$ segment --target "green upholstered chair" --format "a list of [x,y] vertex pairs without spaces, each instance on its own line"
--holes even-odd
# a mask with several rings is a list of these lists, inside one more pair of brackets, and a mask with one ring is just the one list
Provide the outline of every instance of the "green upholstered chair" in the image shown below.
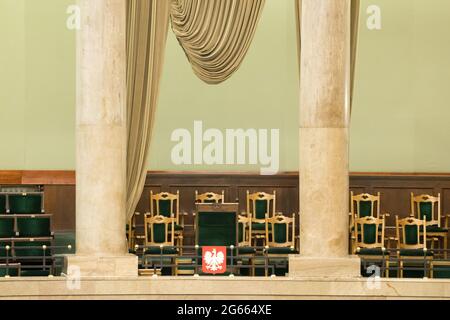
[[179,196],[179,191],[175,194],[164,192],[153,194],[153,191],[150,191],[150,215],[153,216],[161,215],[169,218],[173,216],[175,219],[175,239],[178,246],[182,247],[183,245],[184,215],[180,215],[179,208],[180,197]]
[[426,222],[425,217],[423,220],[412,217],[401,219],[396,215],[396,234],[398,243],[397,248],[397,255],[400,271],[398,276],[403,278],[405,265],[416,266],[423,267],[424,276],[427,276],[428,272],[431,268],[430,262],[433,260],[433,252],[427,249],[426,234]]
[[[274,189],[273,194],[269,194],[264,192],[258,192],[250,194],[251,193],[247,190],[246,194],[247,196],[247,215],[252,215],[252,239],[254,244],[259,239],[263,239],[265,245],[266,227],[267,225],[266,216],[272,217],[275,216],[276,200],[276,192]],[[269,229],[272,227],[269,225]]]
[[[380,207],[381,209],[381,203],[380,201],[381,197],[379,192],[375,195],[364,193],[354,195],[353,191],[351,191],[351,201],[350,208],[351,208],[349,224],[350,229],[351,245],[352,246],[351,251],[355,253],[356,247],[354,240],[355,236],[354,232],[355,222],[354,224],[355,219],[363,218],[369,216],[377,218],[381,218]],[[384,213],[383,216],[386,217],[390,217],[389,213]]]
[[244,267],[241,268],[240,273],[242,275],[248,271],[250,276],[254,276],[255,272],[254,265],[256,250],[252,245],[252,236],[251,238],[252,230],[252,222],[251,215],[246,216],[238,215],[238,245],[237,249],[236,254],[239,258],[240,262]]
[[11,214],[36,214],[44,212],[42,204],[43,198],[41,194],[28,194],[25,193],[21,194],[12,194],[8,196],[9,205],[9,209]]
[[[267,226],[266,224],[266,239],[267,243],[264,252],[267,257],[269,265],[273,265],[275,269],[275,274],[280,275],[284,275],[287,271],[288,255],[298,253],[295,248],[295,214],[293,214],[291,218],[281,215],[272,216],[266,215]],[[280,273],[277,267],[281,262],[284,266]],[[268,269],[265,269],[265,276],[268,276]]]
[[[442,248],[445,250],[443,256],[447,258],[448,238],[448,231],[449,233],[448,223],[450,215],[442,216],[441,209],[440,192],[437,197],[425,194],[417,195],[411,194],[411,215],[421,220],[426,219],[426,233],[428,238],[437,238],[442,241]],[[442,224],[443,219],[446,221]]]
[[[175,246],[175,223],[176,221],[172,213],[171,217],[167,217],[160,215],[152,216],[147,213],[144,217],[145,239],[144,244],[145,246],[143,258],[143,264],[146,265],[150,262],[157,264],[163,262],[164,265],[166,260],[171,265],[174,261],[175,257],[179,254],[179,250]],[[164,268],[161,264],[160,268]],[[172,274],[174,274],[172,267]]]
[[5,217],[1,217],[0,220],[0,238],[11,238],[15,236],[16,235],[14,223],[14,218]]
[[17,230],[20,237],[35,238],[50,237],[52,234],[51,230],[50,217],[42,217],[38,215],[34,215],[30,216],[22,217],[17,217]]
[[206,192],[201,194],[200,195],[196,189],[195,194],[195,202],[198,203],[224,203],[224,191],[222,190],[221,194],[216,193],[212,192]]
[[6,195],[0,195],[0,214],[5,214],[7,213],[6,202]]
[[273,217],[270,217],[267,215],[266,235],[267,243],[265,251],[270,256],[285,256],[296,253],[295,246],[295,214],[290,218],[283,215],[277,215]]
[[355,233],[355,250],[353,253],[361,257],[361,259],[372,264],[376,264],[381,263],[382,267],[388,265],[389,254],[384,246],[385,240],[385,219],[383,215],[379,218],[370,215],[355,219],[355,223],[354,227]]

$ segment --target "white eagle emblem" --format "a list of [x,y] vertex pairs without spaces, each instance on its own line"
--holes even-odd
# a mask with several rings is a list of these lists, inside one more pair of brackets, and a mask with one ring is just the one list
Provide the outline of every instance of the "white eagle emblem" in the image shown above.
[[204,261],[206,265],[206,269],[213,272],[220,270],[222,270],[224,261],[224,254],[220,250],[218,253],[216,249],[212,249],[212,251],[206,251],[204,255]]

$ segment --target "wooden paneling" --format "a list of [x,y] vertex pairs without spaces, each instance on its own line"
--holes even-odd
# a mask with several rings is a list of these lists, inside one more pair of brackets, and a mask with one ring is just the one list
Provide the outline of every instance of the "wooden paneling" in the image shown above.
[[[185,224],[193,225],[192,213],[194,209],[194,198],[195,190],[202,192],[211,191],[218,192],[225,191],[225,197],[227,202],[239,201],[241,211],[245,210],[245,196],[246,190],[254,191],[277,192],[277,210],[289,214],[298,212],[299,194],[297,173],[284,173],[272,176],[265,176],[249,173],[222,173],[150,172],[147,177],[144,191],[137,207],[136,211],[144,213],[149,211],[149,195],[151,190],[156,193],[163,191],[175,192],[179,189],[181,198],[180,211],[189,213]],[[350,187],[356,194],[362,192],[381,193],[381,211],[390,213],[387,224],[393,227],[396,215],[403,217],[408,215],[410,211],[410,192],[419,193],[430,193],[434,195],[441,193],[443,213],[450,213],[450,174],[425,174],[361,173],[352,173],[350,179]],[[45,196],[45,208],[48,213],[54,214],[54,227],[56,231],[75,230],[75,198],[74,171],[0,171],[0,184],[44,184]]]

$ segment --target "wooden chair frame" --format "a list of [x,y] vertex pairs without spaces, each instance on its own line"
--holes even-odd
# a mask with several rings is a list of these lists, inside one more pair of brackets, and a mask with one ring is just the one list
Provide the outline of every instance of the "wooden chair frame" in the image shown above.
[[[161,215],[157,215],[153,216],[147,213],[144,217],[144,221],[145,237],[144,244],[146,247],[149,246],[160,247],[162,251],[165,246],[174,247],[175,239],[176,236],[174,228],[176,221],[172,214],[170,218]],[[157,224],[165,224],[165,241],[161,243],[154,241],[154,229],[153,227]],[[160,257],[160,254],[143,254],[143,264],[147,264],[148,257]],[[177,254],[163,254],[164,256],[169,257],[176,259]],[[172,268],[172,275],[174,275],[174,271],[177,268]],[[145,248],[143,251],[145,252]]]
[[[276,192],[274,189],[273,194],[271,194],[264,192],[257,192],[250,194],[249,190],[246,191],[246,203],[247,215],[252,215],[252,223],[264,223],[266,230],[267,222],[266,218],[262,219],[256,218],[255,205],[257,200],[265,200],[267,203],[267,210],[270,212],[265,212],[266,216],[272,216],[272,217],[276,215]],[[266,234],[265,230],[256,230],[252,230],[252,239],[256,242],[257,239],[265,239]],[[266,245],[266,241],[264,240],[264,241]]]
[[[442,216],[441,209],[441,201],[440,192],[437,197],[431,195],[425,194],[415,195],[411,191],[411,215],[421,220],[420,203],[431,203],[431,220],[426,222],[426,226],[434,226],[441,227],[441,221],[443,217],[445,219],[445,223],[444,228],[448,229],[449,225],[449,221],[450,215],[446,215]],[[443,243],[444,254],[443,255],[445,259],[447,258],[448,240],[448,231],[444,232],[427,232],[427,235],[434,243],[433,238],[442,239]],[[437,210],[434,209],[437,207]]]
[[183,228],[183,230],[175,230],[175,237],[177,241],[177,245],[181,247],[183,246],[183,238],[184,222],[184,218],[185,214],[181,215],[179,210],[180,198],[179,194],[179,190],[174,194],[167,192],[161,192],[156,194],[155,195],[151,189],[150,194],[150,212],[151,216],[155,216],[160,215],[159,204],[159,200],[170,200],[170,208],[171,214],[173,214],[175,219],[175,223]]
[[195,202],[198,203],[205,203],[206,200],[212,200],[216,203],[225,203],[224,190],[222,190],[221,194],[216,193],[212,192],[206,192],[201,194],[200,195],[196,189],[195,194]]
[[[404,249],[409,250],[424,250],[424,259],[427,261],[432,261],[433,256],[425,256],[425,254],[427,251],[427,244],[426,240],[427,235],[426,228],[426,222],[425,218],[421,220],[413,217],[409,217],[401,219],[396,215],[396,229],[397,245],[398,249],[397,252],[398,263],[400,268],[399,277],[403,278],[403,260],[418,260],[418,256],[407,256],[401,255],[400,250]],[[407,244],[405,243],[406,233],[406,226],[415,226],[417,229],[417,244],[413,245]],[[420,232],[421,226],[423,231],[424,232]]]
[[[293,214],[292,218],[282,215],[277,215],[270,218],[266,214],[266,220],[267,222],[265,231],[267,244],[266,243],[266,248],[280,248],[287,247],[295,249],[295,238],[296,240],[295,231],[295,214]],[[276,233],[275,228],[276,224],[285,224],[286,228],[286,241],[283,243],[278,243],[274,241]],[[283,255],[271,254],[270,256],[285,256]],[[272,225],[272,230],[269,230],[269,225]]]

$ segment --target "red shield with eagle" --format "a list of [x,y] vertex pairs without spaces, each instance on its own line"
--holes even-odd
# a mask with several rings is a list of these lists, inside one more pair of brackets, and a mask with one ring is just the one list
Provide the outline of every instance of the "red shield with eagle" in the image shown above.
[[214,274],[220,274],[225,273],[226,269],[226,247],[222,246],[207,246],[202,248],[202,269],[203,273]]

